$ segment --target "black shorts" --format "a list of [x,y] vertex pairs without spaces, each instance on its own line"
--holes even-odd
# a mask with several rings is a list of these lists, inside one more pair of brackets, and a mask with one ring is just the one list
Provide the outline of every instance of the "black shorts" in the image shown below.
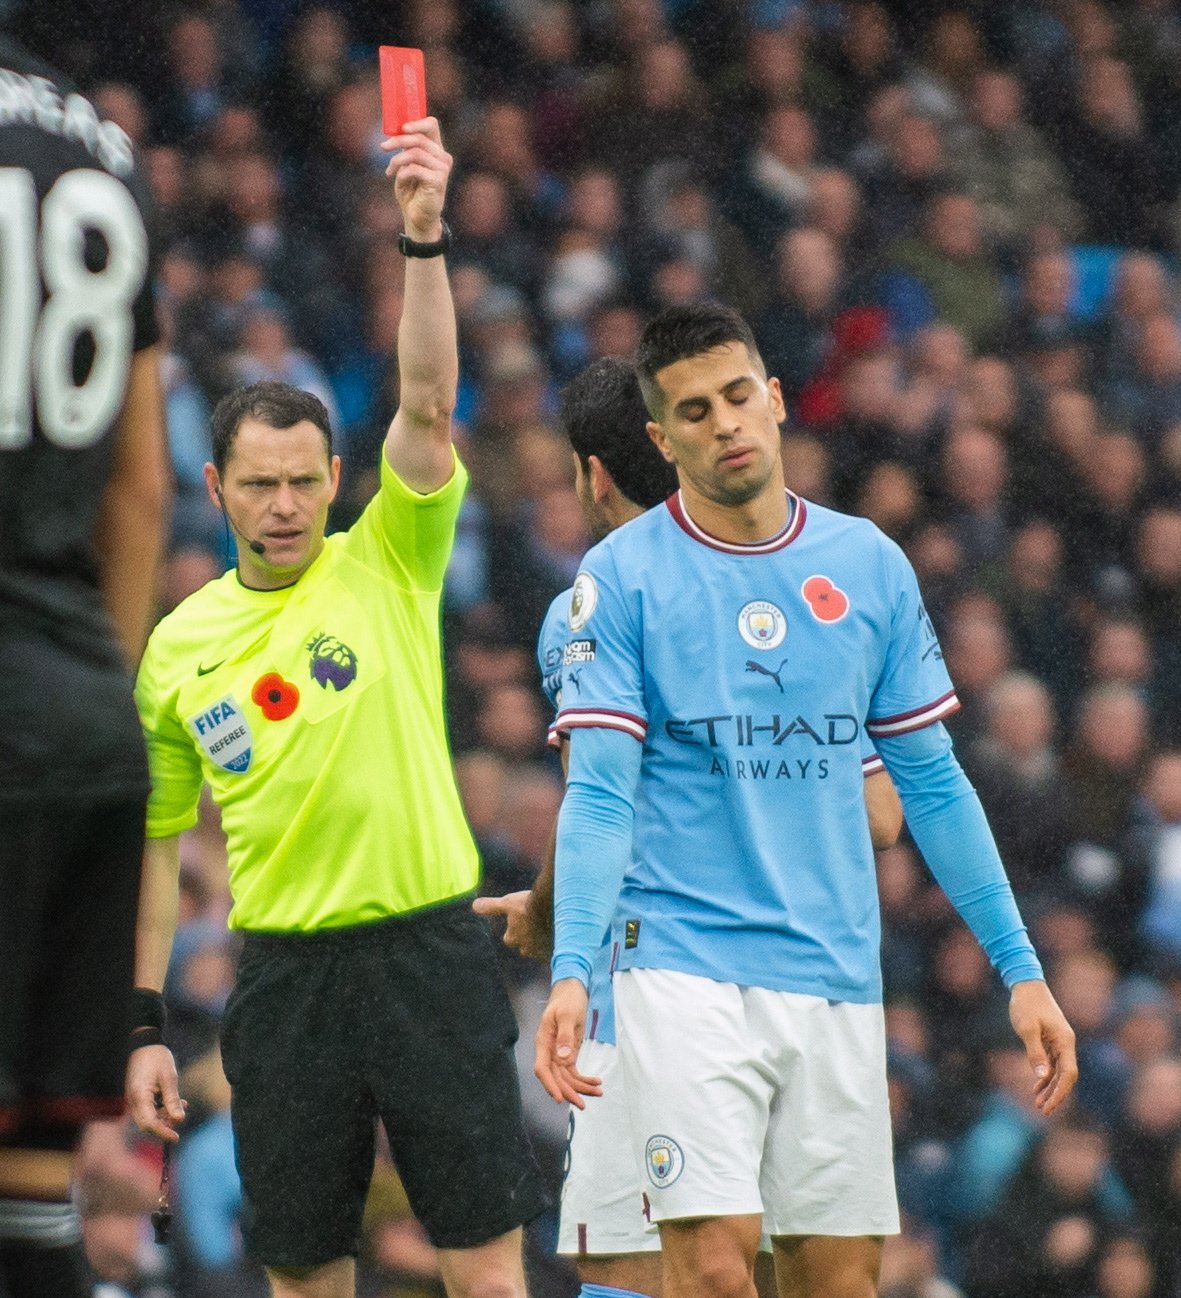
[[90,1119],[121,1114],[130,1025],[136,917],[144,840],[145,798],[90,805],[69,805],[67,789],[61,804],[0,802],[0,1144],[39,1144],[46,1130],[69,1134]]
[[462,1248],[484,1243],[529,1221],[546,1207],[524,1130],[513,1050],[518,1030],[499,976],[488,929],[465,900],[411,915],[351,928],[303,935],[248,934],[223,1024],[223,1062],[232,1088],[232,1116],[245,1201],[244,1228],[249,1253],[271,1267],[315,1266],[357,1252],[364,1203],[373,1168],[376,1118],[381,1118],[412,1209],[437,1248]]

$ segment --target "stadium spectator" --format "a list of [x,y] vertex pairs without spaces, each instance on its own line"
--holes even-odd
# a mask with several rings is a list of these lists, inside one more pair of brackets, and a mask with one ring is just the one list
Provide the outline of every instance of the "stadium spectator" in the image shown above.
[[1176,1283],[1179,1267],[1177,1250],[1178,1150],[1181,1146],[1181,1058],[1168,1054],[1149,1061],[1135,1071],[1129,1087],[1123,1119],[1115,1128],[1114,1143],[1117,1165],[1135,1199],[1150,1242],[1150,1252],[1164,1285]]
[[812,199],[812,184],[817,161],[817,141],[815,127],[807,111],[797,106],[774,104],[765,112],[739,181],[728,187],[727,215],[738,224],[758,255],[767,256],[786,229],[802,223]]
[[1085,212],[1084,227],[1090,242],[1144,248],[1158,247],[1160,239],[1158,206],[1162,198],[1154,149],[1146,131],[1143,108],[1127,64],[1106,51],[1079,59],[1077,78],[1069,93],[1071,102],[1059,128],[1060,155],[1071,180],[1074,197]]
[[1087,946],[1080,950],[1062,955],[1054,962],[1053,987],[1063,1006],[1070,1005],[1079,1045],[1080,1069],[1079,1106],[1111,1130],[1118,1123],[1124,1108],[1128,1083],[1132,1072],[1129,1062],[1112,1034],[1118,969],[1111,955],[1098,947]]
[[1102,1127],[1080,1116],[1067,1115],[1052,1122],[1000,1197],[989,1220],[972,1231],[967,1282],[969,1291],[981,1298],[1023,1298],[1032,1293],[1051,1293],[1080,1298],[1092,1293],[1106,1231],[1127,1225],[1132,1204],[1115,1204],[1103,1194],[1103,1180],[1110,1164],[1109,1140]]
[[[1095,340],[1103,392],[1117,394],[1134,380],[1137,364],[1138,339],[1146,321],[1169,312],[1176,304],[1170,300],[1170,285],[1160,259],[1145,253],[1131,252],[1119,257],[1112,278],[1111,294],[1097,323]],[[1119,395],[1111,395],[1107,400],[1118,401]]]
[[1156,753],[1151,760],[1144,781],[1144,806],[1141,842],[1147,879],[1147,900],[1140,922],[1145,939],[1165,967],[1181,961],[1181,871],[1177,868],[1181,858],[1181,752],[1173,749]]
[[[925,204],[921,237],[903,237],[886,249],[885,258],[891,274],[888,298],[895,327],[905,334],[936,319],[950,323],[961,331],[975,351],[995,341],[1004,317],[1001,282],[996,267],[983,246],[977,204],[967,194],[941,193]],[[914,225],[909,219],[905,224],[908,230]]]
[[987,725],[981,738],[964,751],[964,764],[986,810],[1018,897],[1033,900],[1053,893],[1057,888],[1073,829],[1070,805],[1063,793],[1058,760],[1054,749],[1055,717],[1049,692],[1037,677],[1021,672],[1008,672],[991,686],[986,698]]
[[948,126],[958,123],[965,115],[972,86],[984,63],[984,50],[980,32],[969,13],[953,10],[934,15],[923,37],[922,50],[905,80],[916,108]]
[[896,45],[896,34],[885,5],[863,1],[850,6],[846,20],[839,29],[825,69],[835,82],[834,100],[837,114],[834,130],[838,140],[846,149],[857,141],[869,113],[870,104],[882,90],[892,87],[901,80],[903,64]]
[[818,229],[804,226],[783,234],[776,246],[776,275],[774,297],[754,331],[771,372],[780,377],[787,399],[793,399],[822,367],[832,346],[831,324],[841,300],[842,272],[840,253],[830,237]]
[[[907,97],[903,111],[888,119],[883,127],[886,135],[884,154],[861,168],[860,178],[864,192],[866,216],[874,243],[885,246],[912,233],[922,224],[924,211],[946,182],[946,161],[940,128],[933,119],[915,111]],[[894,102],[882,97],[882,109]]]
[[198,12],[180,12],[173,17],[164,32],[165,54],[162,83],[154,92],[153,134],[161,143],[178,144],[189,142],[212,125],[218,113],[245,89],[245,80],[227,61],[219,33],[212,17]]
[[983,584],[988,584],[988,569],[1001,563],[1009,548],[1009,528],[1005,517],[1008,464],[1005,446],[996,435],[984,429],[965,424],[949,435],[943,445],[940,481],[940,496],[946,523],[960,548],[969,572]]
[[992,243],[1011,257],[1020,250],[1024,240],[1035,246],[1053,239],[1070,239],[1079,232],[1079,214],[1061,164],[1038,130],[1024,120],[1020,80],[1011,73],[1000,69],[984,69],[976,74],[971,90],[969,120],[952,135],[950,176],[979,203],[983,228]]

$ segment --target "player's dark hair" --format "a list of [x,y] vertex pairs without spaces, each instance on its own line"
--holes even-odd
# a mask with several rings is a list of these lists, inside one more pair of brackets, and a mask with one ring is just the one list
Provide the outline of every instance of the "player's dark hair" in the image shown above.
[[700,355],[733,342],[743,343],[760,372],[766,373],[752,330],[740,313],[732,308],[717,303],[699,303],[667,308],[649,322],[642,333],[637,352],[636,367],[646,406],[654,419],[661,418],[663,395],[654,375],[662,369],[680,360]]
[[598,457],[623,495],[644,510],[662,502],[678,489],[675,468],[665,460],[646,433],[647,413],[634,366],[618,358],[602,358],[592,363],[565,387],[560,397],[560,424],[586,471],[590,455]]
[[223,474],[237,432],[245,419],[252,419],[275,429],[287,429],[306,420],[315,425],[324,435],[327,456],[332,456],[332,433],[328,413],[322,401],[312,394],[282,382],[267,380],[231,392],[219,401],[212,415],[212,458],[219,475]]

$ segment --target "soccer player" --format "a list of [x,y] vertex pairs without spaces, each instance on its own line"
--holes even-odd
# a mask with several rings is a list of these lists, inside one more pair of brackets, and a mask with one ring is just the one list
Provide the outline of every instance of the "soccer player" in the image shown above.
[[326,518],[341,472],[324,407],[315,397],[282,384],[262,383],[228,395],[216,409],[208,488],[238,538],[238,569],[206,585],[161,622],[148,643],[137,685],[153,780],[137,964],[144,1009],[128,1071],[128,1099],[139,1125],[168,1140],[179,1118],[174,1063],[160,1040],[160,998],[177,911],[178,835],[194,822],[203,778],[221,807],[230,860],[233,928],[245,931],[244,950],[224,1021],[222,1047],[245,1202],[247,1250],[266,1267],[275,1298],[351,1298],[363,1205],[373,1165],[375,1118],[383,1120],[412,1207],[436,1248],[451,1298],[524,1295],[520,1228],[545,1206],[524,1132],[512,1049],[516,1028],[486,928],[470,911],[479,865],[454,782],[444,728],[439,632],[440,591],[466,480],[449,435],[458,374],[455,320],[443,256],[450,238],[441,214],[451,163],[432,117],[385,141],[404,222],[405,304],[397,342],[402,398],[384,443],[379,491],[350,531],[325,538]]
[[128,137],[57,73],[0,36],[0,548],[0,872],[0,1291],[17,1298],[90,1294],[77,1216],[69,1201],[72,1149],[82,1123],[121,1112],[137,904],[148,771],[132,696],[131,670],[142,649],[167,512],[168,474],[151,285],[147,199]]
[[[608,940],[597,953],[589,987],[588,1031],[579,1055],[579,1070],[600,1079],[603,1093],[581,1111],[572,1110],[566,1175],[563,1187],[558,1252],[576,1257],[584,1298],[660,1293],[659,1236],[647,1227],[643,1188],[633,1156],[621,1075],[617,1062],[610,974],[613,947]],[[560,424],[573,445],[576,489],[592,535],[598,540],[667,499],[676,489],[676,473],[644,432],[647,416],[634,367],[621,359],[607,358],[594,362],[568,385],[562,396]],[[548,960],[552,953],[553,862],[552,854],[532,891],[476,900],[476,913],[506,916],[505,942],[534,957]],[[557,714],[565,691],[577,699],[583,662],[592,661],[596,646],[589,640],[571,640],[568,624],[569,590],[552,602],[538,641],[538,661],[544,689]],[[874,847],[887,847],[897,840],[902,818],[898,796],[871,746],[862,746],[866,798]],[[566,741],[556,728],[550,737],[566,757]]]
[[536,1071],[552,1096],[577,1102],[595,1083],[576,1067],[594,958],[614,912],[616,1025],[636,1155],[662,1239],[666,1298],[754,1294],[750,1277],[761,1227],[772,1236],[781,1294],[863,1298],[876,1292],[882,1237],[899,1227],[892,1171],[879,960],[880,924],[869,836],[861,806],[860,734],[868,730],[900,792],[911,832],[932,870],[1011,990],[1010,1017],[1028,1052],[1038,1108],[1050,1113],[1067,1097],[1077,1077],[1073,1035],[1042,977],[977,798],[960,771],[941,721],[958,706],[909,562],[872,524],[805,502],[784,488],[778,430],[785,413],[778,381],[767,377],[747,324],[728,308],[703,306],[667,310],[645,329],[637,362],[654,440],[678,472],[679,494],[592,549],[574,585],[570,636],[595,648],[581,665],[577,699],[565,695],[557,726],[570,735],[568,788],[559,820],[553,989],[537,1035]]

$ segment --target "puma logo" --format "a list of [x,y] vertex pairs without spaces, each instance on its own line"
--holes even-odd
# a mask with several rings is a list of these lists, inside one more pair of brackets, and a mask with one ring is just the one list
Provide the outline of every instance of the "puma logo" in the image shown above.
[[754,660],[748,660],[746,664],[746,670],[770,677],[774,680],[780,692],[785,692],[779,675],[789,660],[785,658],[781,662],[776,670],[772,671]]

